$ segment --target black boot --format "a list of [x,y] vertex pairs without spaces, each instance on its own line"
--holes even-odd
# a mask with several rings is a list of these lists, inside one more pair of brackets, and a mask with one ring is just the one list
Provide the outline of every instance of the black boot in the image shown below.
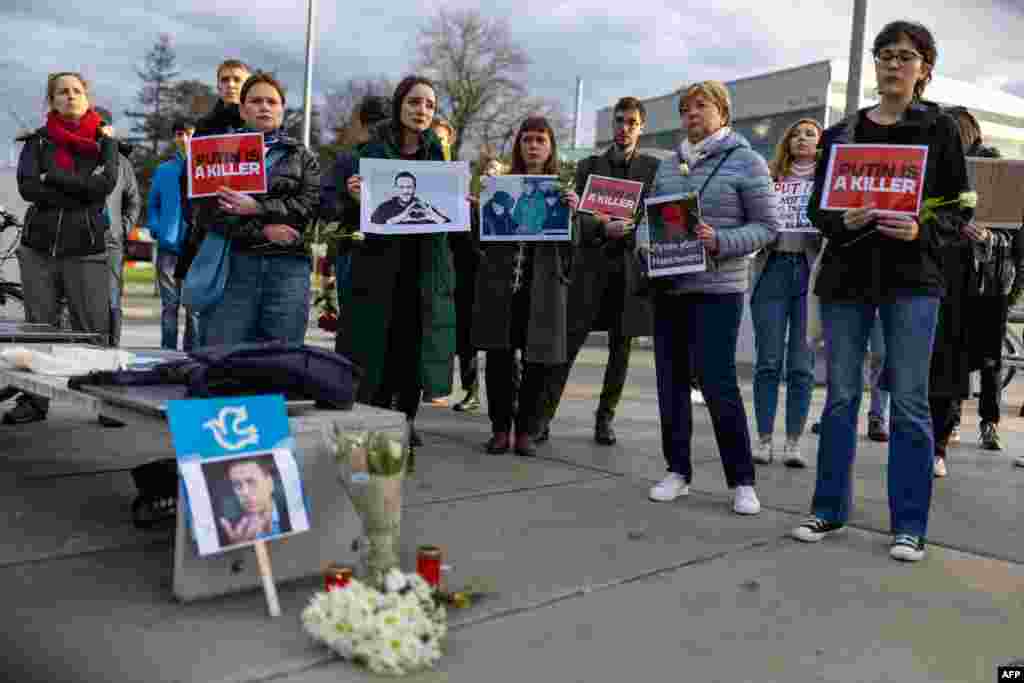
[[611,425],[611,417],[606,414],[598,413],[595,424],[594,434],[594,438],[597,443],[603,445],[614,445],[617,440],[614,430]]
[[478,397],[478,391],[475,387],[466,392],[466,394],[464,398],[453,406],[453,410],[460,412],[474,412],[480,409],[480,403]]

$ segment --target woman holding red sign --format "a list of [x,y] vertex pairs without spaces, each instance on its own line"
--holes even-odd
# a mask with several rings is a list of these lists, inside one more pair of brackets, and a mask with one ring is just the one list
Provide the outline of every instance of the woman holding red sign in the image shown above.
[[241,132],[261,132],[264,136],[267,183],[267,193],[251,195],[224,188],[218,192],[216,204],[204,202],[199,210],[206,215],[196,223],[230,240],[230,267],[222,298],[201,314],[204,345],[227,345],[274,340],[300,344],[305,340],[309,312],[311,263],[303,239],[304,230],[313,218],[319,203],[320,168],[317,158],[298,141],[281,133],[285,103],[285,90],[270,74],[258,73],[248,78],[242,87],[240,113],[247,127]]
[[940,304],[946,288],[941,253],[943,245],[959,239],[971,212],[958,205],[968,181],[962,146],[955,122],[935,104],[921,99],[937,60],[937,48],[930,31],[920,24],[901,21],[885,25],[873,45],[880,104],[862,110],[826,131],[821,142],[825,159],[835,144],[851,143],[878,145],[925,145],[928,149],[922,183],[927,204],[946,203],[923,216],[901,216],[879,213],[872,204],[840,212],[820,209],[828,164],[818,164],[808,215],[828,240],[815,289],[821,303],[821,314],[828,359],[828,389],[819,442],[817,479],[810,518],[791,532],[799,541],[816,542],[844,527],[852,510],[852,470],[856,451],[858,410],[863,391],[863,367],[868,338],[877,313],[882,321],[887,357],[881,383],[891,394],[888,483],[892,535],[891,558],[913,562],[924,558],[932,485],[932,472],[935,441],[929,403],[929,369]]
[[752,457],[757,464],[770,464],[774,458],[773,438],[779,386],[784,365],[786,370],[786,437],[782,452],[783,464],[789,467],[806,467],[806,462],[800,448],[800,441],[807,420],[814,383],[814,353],[807,341],[808,286],[811,269],[821,247],[821,235],[807,231],[806,202],[812,186],[818,144],[822,131],[821,125],[813,119],[801,119],[789,127],[779,143],[769,167],[783,203],[782,224],[777,239],[760,252],[751,264],[751,296],[750,303],[755,339],[754,406],[759,438]]

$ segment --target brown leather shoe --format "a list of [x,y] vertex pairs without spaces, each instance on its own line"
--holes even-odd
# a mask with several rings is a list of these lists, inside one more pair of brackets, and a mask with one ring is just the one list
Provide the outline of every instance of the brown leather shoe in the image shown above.
[[509,432],[495,432],[485,446],[487,454],[503,454],[508,452],[511,447]]
[[526,457],[537,457],[537,452],[536,447],[532,441],[530,435],[525,433],[521,433],[516,435],[515,451],[518,455]]

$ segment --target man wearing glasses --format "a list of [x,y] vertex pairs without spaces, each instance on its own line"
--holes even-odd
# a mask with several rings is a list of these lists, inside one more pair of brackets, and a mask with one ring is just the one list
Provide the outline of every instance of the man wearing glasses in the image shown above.
[[[591,330],[607,330],[609,354],[596,416],[594,438],[598,444],[611,445],[617,440],[611,424],[625,384],[633,337],[653,335],[652,311],[647,297],[636,295],[640,275],[633,254],[635,243],[634,221],[613,220],[607,215],[578,214],[578,239],[569,296],[568,362],[553,373],[547,399],[545,426],[536,440],[545,441],[549,431],[547,424],[554,416],[575,358]],[[603,154],[579,161],[576,174],[576,193],[582,196],[590,174],[644,182],[644,197],[655,176],[659,162],[655,157],[638,153],[637,148],[647,119],[644,105],[637,98],[625,97],[618,101],[613,110],[614,144]],[[637,217],[644,204],[641,196]]]

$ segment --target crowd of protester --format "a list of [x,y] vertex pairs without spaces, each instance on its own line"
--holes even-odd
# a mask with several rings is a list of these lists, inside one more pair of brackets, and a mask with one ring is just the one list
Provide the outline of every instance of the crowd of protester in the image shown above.
[[[964,107],[945,109],[923,98],[939,54],[933,35],[922,24],[894,21],[877,34],[873,45],[879,100],[826,130],[816,119],[800,119],[788,128],[767,161],[732,126],[732,103],[726,86],[713,80],[686,85],[678,93],[682,144],[664,161],[638,150],[648,117],[642,101],[624,96],[613,107],[613,146],[577,164],[575,185],[509,202],[497,196],[482,208],[498,228],[522,213],[568,212],[574,225],[572,242],[480,242],[479,177],[560,174],[556,134],[545,117],[526,117],[514,137],[508,166],[493,152],[481,155],[470,195],[473,223],[469,232],[350,236],[360,230],[361,159],[451,162],[457,131],[439,114],[437,90],[429,79],[410,75],[390,97],[365,97],[346,128],[346,148],[323,174],[317,156],[282,131],[287,93],[274,76],[232,59],[217,67],[218,103],[206,118],[173,121],[174,155],[155,170],[145,223],[159,245],[156,270],[161,300],[161,346],[178,349],[179,309],[186,308],[182,350],[273,340],[304,342],[311,303],[308,228],[317,220],[342,226],[333,261],[340,311],[335,348],[362,368],[357,401],[405,413],[413,447],[421,444],[414,423],[421,403],[452,395],[455,355],[464,396],[452,408],[469,413],[481,410],[479,352],[485,354],[484,381],[491,432],[485,451],[533,456],[547,439],[574,363],[590,331],[607,330],[608,359],[594,421],[594,441],[605,446],[617,443],[613,422],[627,379],[631,348],[636,337],[653,337],[665,477],[648,491],[651,501],[669,502],[687,494],[692,480],[693,404],[706,401],[735,513],[758,514],[755,465],[808,466],[802,440],[814,386],[815,346],[823,342],[828,392],[820,421],[811,515],[791,535],[812,543],[843,529],[853,510],[852,480],[866,357],[870,367],[869,438],[888,442],[892,557],[915,562],[924,556],[933,477],[944,477],[973,370],[981,372],[981,446],[999,451],[1001,357],[1009,307],[1024,269],[1020,232],[978,228],[970,210],[953,202],[969,188],[965,157],[998,155],[982,144],[979,124]],[[93,105],[89,84],[79,73],[63,72],[48,77],[46,125],[24,136],[17,183],[30,205],[18,254],[29,322],[57,324],[65,301],[73,330],[97,333],[110,345],[119,345],[125,234],[138,218],[141,204],[127,149],[110,126],[110,113]],[[923,196],[947,200],[929,220],[894,216],[869,207],[840,212],[820,209],[829,151],[848,143],[927,146]],[[640,181],[645,199],[698,192],[703,214],[694,231],[710,262],[705,271],[655,278],[645,275],[641,210],[632,221],[575,212],[590,175]],[[225,188],[212,197],[188,198],[185,155],[191,138],[237,132],[263,133],[268,184],[265,194],[245,194]],[[737,374],[736,349],[747,292],[755,337],[753,440]],[[814,182],[805,213],[784,219],[775,184]],[[22,393],[3,421],[15,425],[47,418],[44,398]],[[228,254],[232,267],[216,296],[203,296],[203,271]],[[778,451],[773,440],[780,384],[785,387],[784,441]],[[785,220],[809,221],[817,230],[797,232]],[[821,334],[810,333],[810,319],[820,320]]]

